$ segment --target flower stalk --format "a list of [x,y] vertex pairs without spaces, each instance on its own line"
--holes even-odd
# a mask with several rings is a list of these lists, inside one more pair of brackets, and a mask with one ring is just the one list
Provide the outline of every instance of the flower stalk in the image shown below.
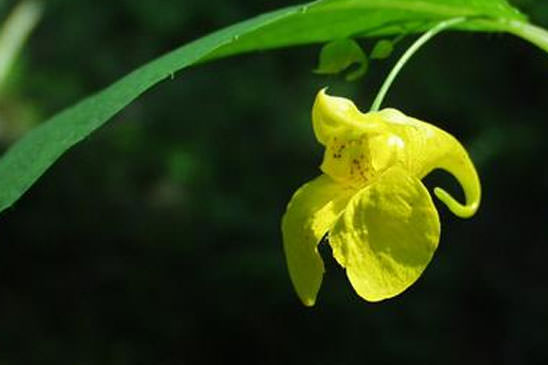
[[385,80],[378,93],[369,111],[374,112],[379,110],[381,105],[388,90],[396,77],[406,63],[422,46],[437,34],[450,27],[468,20],[464,17],[457,18],[453,18],[439,23],[416,40],[401,57],[395,65]]

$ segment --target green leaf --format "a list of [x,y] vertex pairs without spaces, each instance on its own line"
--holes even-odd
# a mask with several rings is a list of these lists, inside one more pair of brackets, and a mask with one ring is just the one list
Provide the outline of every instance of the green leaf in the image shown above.
[[389,40],[379,40],[374,46],[370,56],[371,59],[385,59],[389,57],[393,51],[394,47],[393,42]]
[[139,68],[103,90],[66,109],[43,123],[23,137],[6,152],[0,161],[0,212],[18,200],[47,169],[66,151],[102,125],[148,89],[183,68],[217,58],[262,49],[267,49],[311,43],[321,43],[343,38],[396,35],[405,32],[419,32],[442,20],[463,16],[472,18],[455,29],[482,31],[507,31],[518,35],[548,51],[548,32],[527,24],[525,17],[503,0],[321,0],[304,5],[291,7],[264,14],[221,30],[199,39],[173,51]]
[[358,64],[358,69],[350,73],[345,77],[349,82],[357,79],[366,73],[368,66],[368,60],[366,55],[356,41],[349,39],[340,39],[328,43],[323,47],[320,53],[318,67],[314,72],[321,74],[337,74],[354,64]]

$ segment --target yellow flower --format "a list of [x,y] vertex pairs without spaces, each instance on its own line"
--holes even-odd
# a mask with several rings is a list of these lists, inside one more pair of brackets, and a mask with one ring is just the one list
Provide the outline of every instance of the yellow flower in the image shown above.
[[329,96],[322,90],[318,93],[313,107],[312,118],[316,138],[326,148],[321,168],[323,174],[299,188],[292,197],[282,221],[283,242],[290,275],[297,294],[306,306],[314,305],[324,271],[324,265],[317,246],[326,233],[335,259],[345,269],[349,280],[358,295],[366,300],[374,302],[398,295],[417,280],[428,264],[439,242],[440,226],[438,214],[428,191],[420,180],[435,169],[440,168],[454,175],[461,185],[465,194],[466,204],[461,204],[441,188],[435,188],[434,193],[456,215],[463,218],[472,216],[478,208],[480,200],[480,185],[477,173],[466,151],[453,136],[432,125],[407,116],[395,109],[385,109],[377,112],[361,113],[349,99]]

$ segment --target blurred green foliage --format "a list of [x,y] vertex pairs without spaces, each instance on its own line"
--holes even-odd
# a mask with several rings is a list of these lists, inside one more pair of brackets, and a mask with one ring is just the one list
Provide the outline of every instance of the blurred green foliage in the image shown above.
[[324,45],[321,50],[318,59],[318,65],[314,72],[318,74],[331,75],[338,74],[345,70],[351,66],[358,66],[353,71],[346,74],[345,79],[348,81],[354,81],[364,76],[367,71],[368,65],[368,60],[367,56],[358,43],[351,39],[339,39],[330,42]]
[[[535,48],[511,36],[454,33],[442,35],[414,57],[394,85],[385,104],[441,126],[465,142],[479,166],[485,198],[479,214],[468,223],[452,218],[441,204],[443,232],[439,252],[419,282],[401,296],[381,304],[366,304],[355,295],[336,264],[330,262],[316,308],[302,308],[291,287],[282,251],[279,221],[293,190],[317,174],[322,151],[313,138],[309,114],[316,91],[324,85],[367,108],[395,58],[373,63],[365,79],[349,84],[337,77],[312,74],[320,45],[247,55],[200,66],[161,84],[124,110],[115,120],[62,158],[16,205],[1,215],[0,276],[0,364],[50,364],[221,363],[227,362],[345,364],[378,363],[541,364],[547,361],[546,330],[548,323],[547,209],[548,185],[547,152],[548,56]],[[0,117],[37,122],[110,83],[149,59],[210,31],[273,8],[296,3],[285,1],[269,4],[242,1],[48,0],[44,16],[9,80],[9,87],[0,101]],[[515,1],[539,25],[548,26],[548,8],[545,1]],[[435,173],[426,180],[451,186],[454,182],[442,173]],[[0,3],[0,15],[5,15],[15,2]],[[403,51],[407,40],[398,43],[394,55]],[[370,50],[374,40],[362,43]]]

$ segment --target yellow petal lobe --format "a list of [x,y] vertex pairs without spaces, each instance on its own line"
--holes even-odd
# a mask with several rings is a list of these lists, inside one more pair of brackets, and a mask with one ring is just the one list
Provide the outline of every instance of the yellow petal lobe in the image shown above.
[[417,177],[412,176],[402,167],[394,167],[389,169],[352,198],[329,234],[329,241],[335,258],[346,270],[347,275],[356,292],[364,299],[374,302],[393,297],[401,293],[418,279],[430,261],[439,241],[440,233],[440,225],[438,215],[429,193]]
[[282,231],[284,248],[289,272],[291,279],[298,296],[305,305],[310,306],[314,305],[321,283],[324,270],[323,262],[316,247],[322,238],[332,226],[351,197],[356,192],[341,186],[327,176],[323,175],[300,187],[293,196],[282,219]]
[[314,132],[318,141],[322,144],[326,145],[335,138],[342,137],[346,139],[359,137],[367,132],[373,132],[378,133],[380,125],[373,119],[360,112],[353,102],[347,98],[330,96],[326,94],[324,88],[318,92],[312,110],[312,120]]

